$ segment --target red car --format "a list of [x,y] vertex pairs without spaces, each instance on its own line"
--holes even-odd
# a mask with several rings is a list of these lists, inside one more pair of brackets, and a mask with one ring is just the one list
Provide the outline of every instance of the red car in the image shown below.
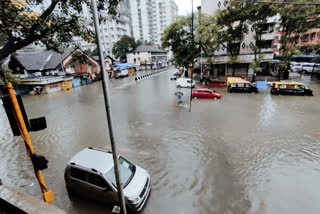
[[194,89],[192,94],[192,98],[194,99],[198,99],[199,97],[199,99],[203,98],[210,99],[220,99],[221,97],[220,93],[217,91],[213,91],[211,90],[207,87],[198,87]]

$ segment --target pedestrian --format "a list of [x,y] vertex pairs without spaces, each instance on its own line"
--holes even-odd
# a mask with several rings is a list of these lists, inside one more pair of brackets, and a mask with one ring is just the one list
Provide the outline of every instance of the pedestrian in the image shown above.
[[179,95],[178,98],[179,98],[178,105],[183,104],[183,99],[182,95]]

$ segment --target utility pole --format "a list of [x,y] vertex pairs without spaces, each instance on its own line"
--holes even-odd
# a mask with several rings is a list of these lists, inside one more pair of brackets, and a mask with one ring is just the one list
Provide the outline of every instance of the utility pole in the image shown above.
[[97,43],[99,54],[101,70],[102,76],[103,76],[102,81],[104,98],[107,117],[108,125],[110,140],[112,151],[114,166],[114,171],[116,180],[118,195],[118,197],[121,209],[121,213],[123,214],[127,214],[126,209],[124,196],[123,192],[123,188],[120,177],[118,158],[115,141],[114,138],[113,130],[111,113],[111,109],[109,101],[108,88],[108,83],[105,66],[103,52],[102,54],[102,49],[100,32],[97,9],[96,0],[91,0],[93,15],[96,34]]
[[[192,15],[191,26],[192,46],[192,51],[193,53],[191,54],[194,54],[194,17],[193,4],[193,0],[191,0],[192,8]],[[191,58],[192,60],[192,64],[190,77],[191,81],[190,90],[190,99],[189,112],[191,112],[192,102],[192,91],[193,77],[194,61],[193,57]]]

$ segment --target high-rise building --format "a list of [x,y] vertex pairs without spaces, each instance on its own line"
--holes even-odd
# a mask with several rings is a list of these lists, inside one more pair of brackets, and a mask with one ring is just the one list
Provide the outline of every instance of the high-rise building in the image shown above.
[[161,45],[161,36],[164,31],[170,24],[176,20],[178,8],[174,0],[131,0],[130,3],[131,19],[133,35],[135,39],[143,41],[151,42],[155,45]]
[[[99,11],[101,41],[103,49],[103,53],[106,57],[108,55],[114,57],[112,53],[112,49],[115,43],[120,40],[122,36],[126,35],[128,36],[132,36],[129,16],[128,11],[129,3],[128,1],[124,1],[120,3],[118,8],[119,12],[119,15],[115,17],[110,16],[104,11]],[[83,16],[87,25],[90,29],[94,31],[93,20],[91,10],[87,5],[83,4]],[[90,49],[92,50],[95,45],[86,42],[82,39],[78,37],[74,37],[74,41],[83,49]]]

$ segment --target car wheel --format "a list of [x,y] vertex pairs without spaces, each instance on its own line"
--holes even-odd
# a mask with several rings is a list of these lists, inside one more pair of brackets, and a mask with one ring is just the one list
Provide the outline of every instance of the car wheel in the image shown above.
[[179,85],[176,86],[179,88],[181,88],[181,86]]
[[214,101],[215,100],[219,99],[217,97],[213,97]]
[[308,72],[306,70],[302,70],[302,74],[307,74]]
[[196,96],[194,96],[193,99],[198,99],[198,97]]
[[190,88],[190,86],[187,86],[187,88]]

